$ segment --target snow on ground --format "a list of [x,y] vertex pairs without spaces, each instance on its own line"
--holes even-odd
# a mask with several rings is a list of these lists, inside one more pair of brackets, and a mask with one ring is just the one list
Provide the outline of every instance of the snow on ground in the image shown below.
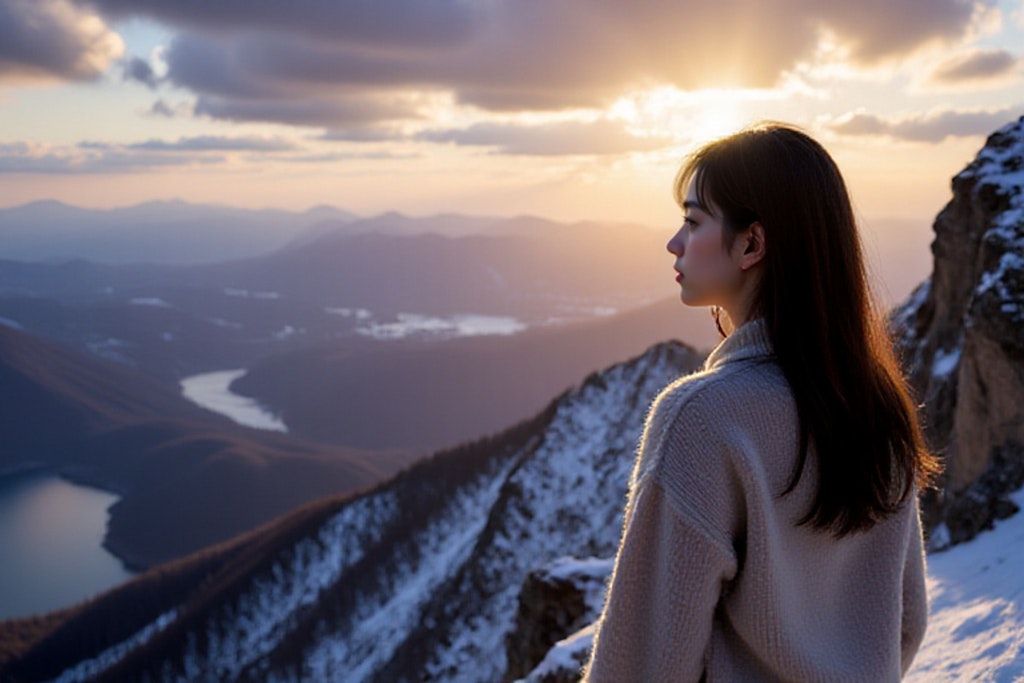
[[327,307],[323,310],[330,314],[348,318],[349,317],[353,317],[359,320],[369,320],[372,316],[372,312],[368,309],[356,307]]
[[159,307],[168,308],[173,307],[168,302],[158,297],[135,297],[130,300],[130,303],[134,305]]
[[127,349],[136,346],[130,342],[111,337],[104,340],[98,340],[88,341],[86,344],[90,351],[96,355],[119,363],[128,364],[132,363],[131,358],[120,350]]
[[547,679],[559,676],[566,672],[578,672],[585,664],[593,645],[597,624],[593,623],[579,630],[556,643],[534,670],[525,678],[519,679],[513,683],[541,683]]
[[[996,524],[995,530],[982,533],[973,540],[928,556],[930,614],[927,634],[906,681],[914,683],[931,683],[935,681],[988,681],[999,683],[1024,680],[1024,536],[1024,511]],[[1011,496],[1015,503],[1024,509],[1024,488]]]
[[524,331],[527,326],[514,317],[470,314],[462,314],[444,318],[408,313],[399,313],[395,322],[382,323],[374,322],[356,329],[359,334],[385,340],[400,339],[415,334],[437,334],[447,336],[509,335]]
[[280,293],[275,291],[253,291],[243,288],[239,288],[227,287],[222,290],[225,296],[243,298],[250,298],[276,300],[281,298]]

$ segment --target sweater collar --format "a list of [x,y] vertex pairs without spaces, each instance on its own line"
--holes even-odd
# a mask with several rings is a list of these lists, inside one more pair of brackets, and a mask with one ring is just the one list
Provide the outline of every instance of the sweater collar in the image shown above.
[[759,317],[746,322],[724,339],[711,351],[704,364],[704,370],[711,370],[725,363],[748,359],[769,357],[773,355],[773,349],[764,319]]

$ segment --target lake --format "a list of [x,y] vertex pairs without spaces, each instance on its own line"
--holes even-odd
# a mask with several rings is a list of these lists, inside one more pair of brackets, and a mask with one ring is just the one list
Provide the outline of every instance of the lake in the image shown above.
[[36,471],[0,476],[0,619],[27,615],[69,606],[131,578],[133,574],[125,569],[118,559],[101,546],[107,522],[107,509],[119,497],[105,491],[73,484],[50,473]]

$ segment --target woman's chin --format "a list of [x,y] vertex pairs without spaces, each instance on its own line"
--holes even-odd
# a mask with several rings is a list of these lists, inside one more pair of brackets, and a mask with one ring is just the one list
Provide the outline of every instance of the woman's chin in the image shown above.
[[711,304],[707,302],[701,297],[691,292],[689,292],[685,289],[682,289],[680,293],[680,299],[683,304],[692,307],[710,306]]

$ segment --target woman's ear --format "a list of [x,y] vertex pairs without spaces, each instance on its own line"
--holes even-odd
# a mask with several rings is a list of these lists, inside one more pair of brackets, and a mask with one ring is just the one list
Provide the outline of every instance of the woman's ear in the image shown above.
[[739,241],[741,250],[738,256],[738,264],[741,270],[746,271],[764,259],[766,249],[765,232],[763,226],[760,222],[754,222],[747,229]]

